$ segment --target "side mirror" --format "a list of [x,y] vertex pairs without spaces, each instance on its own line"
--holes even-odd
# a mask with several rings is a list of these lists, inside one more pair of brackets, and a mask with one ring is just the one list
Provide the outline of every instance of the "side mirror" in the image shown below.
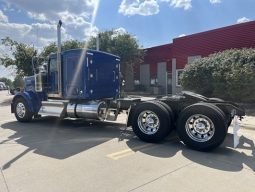
[[122,80],[122,86],[125,86],[125,80]]
[[42,62],[38,67],[37,69],[38,73],[47,73],[48,65],[46,62]]

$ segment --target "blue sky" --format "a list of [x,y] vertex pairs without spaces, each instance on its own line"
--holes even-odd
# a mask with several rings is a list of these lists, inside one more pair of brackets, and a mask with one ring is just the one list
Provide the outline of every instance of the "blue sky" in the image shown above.
[[[183,7],[176,7],[170,3],[158,1],[159,8],[159,12],[151,15],[144,16],[139,14],[129,15],[125,15],[119,12],[120,1],[115,1],[110,4],[108,0],[106,1],[101,1],[98,12],[96,23],[100,30],[105,30],[111,28],[123,27],[130,33],[136,36],[142,46],[147,47],[168,43],[174,38],[182,34],[186,34],[187,35],[203,31],[221,27],[229,25],[236,24],[238,19],[243,18],[247,18],[247,20],[254,20],[255,0],[223,0],[219,1],[197,0],[190,1],[190,3],[191,7],[185,10]],[[185,2],[189,2],[189,1],[182,1]]]
[[[86,40],[91,36],[95,36],[97,32],[112,29],[117,29],[115,33],[130,33],[138,39],[140,46],[145,48],[159,45],[169,43],[175,38],[181,35],[187,35],[212,29],[247,21],[254,20],[255,0],[56,0],[52,1],[42,0],[0,0],[0,39],[9,36],[15,40],[36,46],[40,49],[44,46],[51,42],[56,41],[56,23],[61,18],[63,22],[63,40],[69,39]],[[3,46],[0,45],[0,54],[8,53]],[[0,77],[9,73],[3,71],[1,66],[0,71]]]

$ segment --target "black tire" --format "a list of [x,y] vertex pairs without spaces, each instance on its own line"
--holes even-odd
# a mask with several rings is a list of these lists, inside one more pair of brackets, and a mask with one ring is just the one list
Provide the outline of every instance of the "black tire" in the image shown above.
[[173,111],[170,106],[163,102],[164,101],[156,100],[155,102],[161,105],[166,109],[168,113],[170,118],[170,122],[169,133],[174,129],[175,129],[176,125],[175,127],[174,119],[174,115]]
[[173,120],[174,114],[173,116],[173,112],[171,108],[171,107],[162,101],[158,100],[153,101],[161,105],[168,111],[170,119]]
[[224,121],[227,126],[228,121],[227,116],[223,111],[224,110],[222,110],[218,107],[215,105],[211,103],[202,103],[205,105],[209,106],[213,108],[220,113],[223,117],[225,121]]
[[28,107],[28,105],[26,101],[22,98],[17,98],[14,103],[14,111],[16,119],[21,122],[28,122],[32,120],[32,118],[33,114],[30,111]]
[[[227,134],[227,130],[225,120],[223,113],[224,112],[220,113],[221,109],[214,105],[209,103],[198,103],[189,106],[182,111],[179,116],[177,124],[177,131],[180,138],[184,143],[186,145],[196,150],[202,151],[206,151],[211,150],[221,145],[225,138]],[[192,126],[195,124],[196,126]]]
[[[223,108],[224,109],[220,111],[224,111],[223,112],[225,116],[225,119],[227,127],[227,128],[231,125],[233,118],[230,116],[232,115],[227,112],[227,109]],[[217,102],[224,102],[224,100],[219,98],[209,98],[210,101]]]
[[[132,127],[134,132],[141,140],[152,143],[156,143],[162,141],[169,133],[171,129],[170,128],[170,119],[168,111],[161,105],[155,102],[145,102],[138,105],[134,112],[133,119]],[[146,120],[145,119],[149,118],[153,119],[153,123],[157,125],[151,125],[151,127],[147,126],[145,122],[142,122]]]

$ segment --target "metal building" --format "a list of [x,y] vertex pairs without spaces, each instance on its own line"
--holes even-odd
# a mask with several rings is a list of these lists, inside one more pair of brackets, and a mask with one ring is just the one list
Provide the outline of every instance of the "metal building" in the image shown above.
[[198,58],[205,57],[211,54],[225,50],[235,48],[255,48],[255,21],[251,21],[245,23],[237,24],[204,32],[194,34],[173,39],[173,42],[169,44],[153,47],[145,49],[145,54],[144,63],[135,66],[135,79],[139,80],[140,84],[145,85],[149,90],[151,86],[156,85],[160,86],[163,92],[174,93],[179,92],[181,89],[180,83],[178,78],[186,65]]

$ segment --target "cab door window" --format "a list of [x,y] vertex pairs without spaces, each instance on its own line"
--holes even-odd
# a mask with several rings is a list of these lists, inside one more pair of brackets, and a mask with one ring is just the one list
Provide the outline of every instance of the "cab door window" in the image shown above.
[[50,88],[49,86],[50,92],[54,93],[57,93],[58,91],[58,73],[57,60],[56,58],[52,58],[50,59],[49,72],[49,82]]

